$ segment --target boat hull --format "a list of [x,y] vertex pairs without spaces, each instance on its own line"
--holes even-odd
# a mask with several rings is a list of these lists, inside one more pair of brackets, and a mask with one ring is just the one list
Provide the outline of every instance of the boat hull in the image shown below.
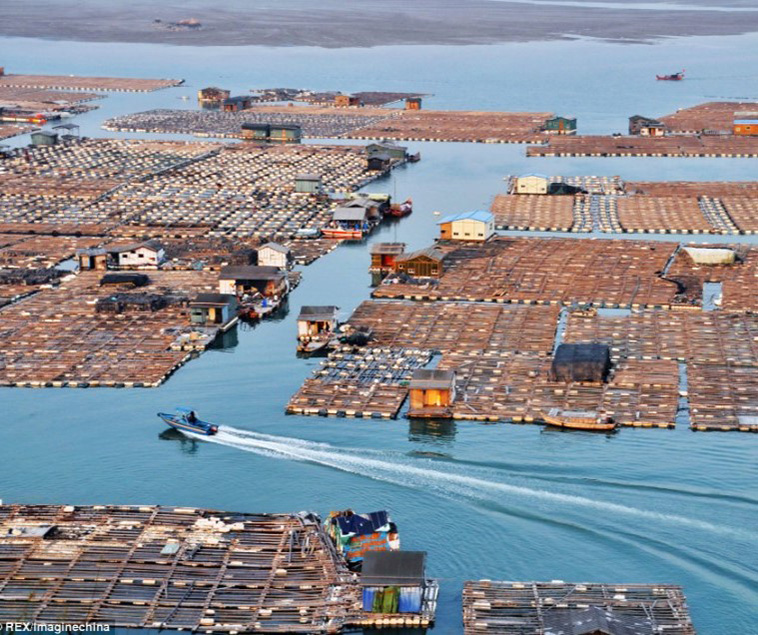
[[337,229],[333,228],[327,228],[322,230],[322,235],[327,238],[338,239],[363,240],[364,232],[360,230]]
[[557,416],[543,415],[543,419],[546,424],[553,427],[558,427],[566,429],[589,431],[609,432],[617,430],[617,424],[615,421],[609,422],[602,422],[590,420],[562,418]]
[[194,425],[175,415],[164,413],[158,413],[159,418],[171,427],[181,432],[189,432],[195,434],[206,436],[212,436],[216,434],[218,429],[217,426],[204,422],[200,422],[205,425]]

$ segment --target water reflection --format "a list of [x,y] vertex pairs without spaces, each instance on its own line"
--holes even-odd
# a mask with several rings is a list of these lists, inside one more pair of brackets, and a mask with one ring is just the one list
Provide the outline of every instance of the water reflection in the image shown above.
[[198,441],[187,437],[179,431],[172,428],[168,428],[159,434],[159,439],[166,441],[178,441],[182,453],[189,454],[195,454],[198,450]]
[[413,442],[433,443],[449,443],[455,439],[457,429],[455,421],[450,419],[411,419],[409,423],[409,440]]
[[220,332],[208,348],[210,350],[215,350],[229,352],[239,344],[238,331],[237,324],[233,327],[225,332]]

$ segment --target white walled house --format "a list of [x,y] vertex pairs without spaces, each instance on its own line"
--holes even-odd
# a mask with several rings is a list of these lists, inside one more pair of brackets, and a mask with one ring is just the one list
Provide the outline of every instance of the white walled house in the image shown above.
[[292,254],[290,249],[277,243],[269,242],[262,246],[257,250],[259,266],[267,266],[276,267],[282,270],[287,270],[291,268],[293,259]]

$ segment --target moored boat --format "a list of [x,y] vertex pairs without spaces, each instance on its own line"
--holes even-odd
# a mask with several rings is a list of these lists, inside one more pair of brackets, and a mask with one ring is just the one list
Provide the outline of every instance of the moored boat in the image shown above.
[[412,201],[410,198],[402,203],[395,204],[391,204],[389,208],[386,213],[386,215],[397,217],[403,217],[413,212]]
[[617,428],[617,423],[611,416],[603,415],[590,411],[577,411],[561,410],[557,408],[551,408],[542,418],[547,425],[568,429],[582,430],[587,431],[602,431],[606,432],[613,431]]
[[177,406],[176,413],[157,413],[158,417],[162,419],[169,426],[181,432],[189,432],[202,435],[210,436],[217,434],[219,426],[199,419],[194,410]]

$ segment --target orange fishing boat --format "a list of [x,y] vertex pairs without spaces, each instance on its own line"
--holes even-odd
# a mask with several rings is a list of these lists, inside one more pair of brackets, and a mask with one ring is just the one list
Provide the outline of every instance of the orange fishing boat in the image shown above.
[[543,414],[543,420],[547,425],[569,429],[592,431],[602,431],[606,432],[613,431],[617,428],[617,423],[612,417],[605,415],[601,415],[595,412],[589,411],[577,411],[561,410],[557,408],[551,408],[547,414]]

